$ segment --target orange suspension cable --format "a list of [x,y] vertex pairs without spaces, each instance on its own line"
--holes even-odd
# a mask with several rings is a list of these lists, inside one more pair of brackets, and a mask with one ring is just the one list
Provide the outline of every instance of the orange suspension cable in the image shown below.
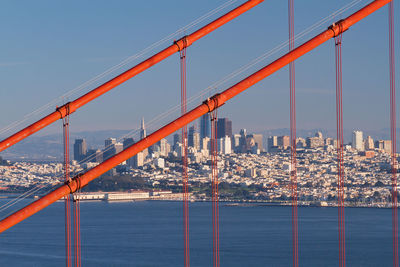
[[390,117],[391,139],[391,158],[392,180],[392,228],[393,250],[393,267],[399,267],[398,254],[398,226],[397,183],[397,172],[396,149],[397,144],[396,131],[396,98],[395,75],[395,54],[394,31],[394,5],[393,1],[389,3],[389,59],[390,67],[389,65],[390,73]]
[[[296,149],[296,115],[295,72],[295,65],[293,61],[289,65],[290,94],[290,128],[291,150],[291,162],[290,179],[290,183],[292,202],[292,246],[293,266],[298,267],[298,213],[297,202],[298,198],[297,187],[297,172]],[[288,0],[288,9],[289,31],[289,51],[291,51],[295,48],[294,39],[294,0]]]
[[[181,128],[182,134],[182,173],[183,195],[183,211],[184,245],[184,266],[186,267],[190,266],[190,257],[189,234],[189,215],[188,200],[189,196],[188,187],[188,142],[187,125]],[[180,55],[181,84],[181,115],[185,114],[187,111],[187,105],[186,82],[186,42],[183,43],[183,48],[179,47]]]
[[343,159],[344,155],[343,146],[343,120],[342,85],[342,35],[341,33],[335,37],[336,76],[336,110],[337,132],[337,161],[338,183],[338,221],[339,243],[339,267],[345,267],[345,225],[344,202],[344,170]]

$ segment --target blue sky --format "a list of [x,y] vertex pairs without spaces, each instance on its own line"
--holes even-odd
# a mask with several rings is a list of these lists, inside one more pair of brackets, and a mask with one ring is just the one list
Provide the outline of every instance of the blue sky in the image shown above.
[[[8,1],[3,3],[0,12],[0,79],[0,129],[67,92],[102,72],[226,2],[209,0],[197,1],[178,0],[168,1],[153,0],[145,1]],[[190,97],[264,53],[284,42],[288,37],[287,14],[287,1],[277,0],[266,0],[261,4],[197,42],[188,49],[188,93]],[[388,9],[385,7],[347,31],[343,39],[343,59],[344,121],[345,129],[381,129],[389,126],[388,49]],[[178,53],[77,111],[71,118],[71,131],[107,129],[132,129],[138,127],[142,116],[148,121],[180,103],[179,60]],[[297,106],[297,127],[303,129],[320,128],[335,129],[335,95],[334,44],[333,39],[296,62]],[[285,68],[264,80],[221,108],[220,115],[232,119],[235,131],[245,127],[251,131],[289,127],[289,92],[288,69]],[[297,33],[342,7],[353,0],[322,1],[318,0],[295,1],[295,29]],[[286,48],[225,84],[220,89],[225,89],[285,53]],[[150,128],[156,128],[176,117],[180,112],[176,112],[154,123]],[[365,0],[334,20],[339,20],[369,2]],[[40,134],[60,131],[60,122]],[[327,27],[327,23],[305,38],[309,38]],[[67,100],[71,100],[94,87],[93,85]],[[171,43],[167,42],[153,51],[157,52]],[[396,16],[396,34],[399,28],[399,20]],[[38,114],[25,123],[38,119]],[[230,9],[245,1],[237,1]],[[396,35],[396,48],[400,42]],[[203,99],[197,99],[194,104],[200,103]],[[397,15],[400,6],[396,3]],[[47,112],[55,110],[53,105]],[[186,32],[193,32],[198,26]],[[133,61],[129,67],[140,61]]]

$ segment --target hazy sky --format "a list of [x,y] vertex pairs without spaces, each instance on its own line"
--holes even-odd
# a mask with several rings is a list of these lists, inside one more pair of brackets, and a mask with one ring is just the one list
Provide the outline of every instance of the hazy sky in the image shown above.
[[[141,1],[52,1],[4,1],[0,10],[0,129],[28,114],[166,36],[227,1],[199,1],[178,0],[168,1],[155,0]],[[287,15],[287,0],[266,0],[261,4],[192,45],[188,50],[188,96],[192,96],[266,52],[286,41],[288,36]],[[389,126],[388,49],[388,8],[385,7],[345,32],[343,40],[343,51],[344,123],[346,129],[381,129]],[[148,70],[78,111],[71,118],[71,131],[106,129],[132,129],[138,126],[142,116],[148,121],[180,103],[179,58],[177,54]],[[333,39],[297,61],[296,60],[297,114],[298,128],[335,128],[335,96],[334,43]],[[220,116],[228,116],[233,122],[234,129],[247,128],[251,131],[289,127],[289,92],[288,69],[284,68],[220,108]],[[296,0],[295,5],[295,29],[298,33],[347,4],[353,0]],[[287,52],[285,48],[276,54],[218,88],[224,89]],[[297,45],[369,2],[364,0],[348,11],[325,24],[297,42]],[[157,120],[150,128],[156,128],[180,114],[176,112],[161,120]],[[61,122],[41,133],[60,131]],[[70,97],[68,101],[96,86],[92,85]],[[218,16],[245,1],[237,1]],[[173,41],[168,41],[153,51],[157,52]],[[140,62],[136,60],[128,64],[123,70]],[[396,34],[400,27],[396,16]],[[201,25],[186,31],[190,34]],[[194,104],[200,103],[203,99],[195,99]],[[53,104],[45,113],[55,109]],[[400,44],[397,33],[396,48]],[[36,113],[31,120],[40,118]]]

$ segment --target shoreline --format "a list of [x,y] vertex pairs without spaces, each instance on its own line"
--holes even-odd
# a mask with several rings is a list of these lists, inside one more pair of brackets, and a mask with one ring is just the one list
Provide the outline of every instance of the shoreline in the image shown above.
[[[102,201],[112,203],[114,203],[144,201],[163,201],[178,202],[183,201],[180,193],[168,193],[163,195],[149,196],[151,195],[146,196],[142,195],[137,197],[137,192],[88,192],[81,195],[89,196],[93,196],[90,198],[79,197],[81,202],[98,202]],[[291,207],[291,201],[246,200],[220,199],[219,203],[224,206],[229,207],[245,207],[268,206],[284,206]],[[300,207],[307,207],[336,208],[338,207],[337,202],[317,201],[300,201],[297,206]],[[345,208],[379,208],[388,209],[392,208],[390,203],[365,203],[361,204],[345,203]],[[17,199],[19,195],[17,194],[12,193],[8,194],[0,194],[0,199],[4,200],[11,199]],[[197,199],[191,197],[188,202],[213,202],[209,198]],[[30,199],[37,199],[41,196],[36,195],[28,198]],[[138,193],[143,195],[143,190]],[[56,202],[64,201],[61,199]]]

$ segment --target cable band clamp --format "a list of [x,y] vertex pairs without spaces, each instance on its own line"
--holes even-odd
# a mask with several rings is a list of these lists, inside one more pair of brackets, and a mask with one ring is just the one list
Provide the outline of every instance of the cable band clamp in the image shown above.
[[[219,107],[220,106],[224,105],[226,103],[221,103],[223,104],[219,105],[218,98],[220,95],[220,93],[218,93],[216,94],[210,98],[206,99],[208,100],[203,101],[203,104],[207,105],[208,109],[208,113],[212,112],[213,111]],[[214,103],[211,108],[210,104],[211,102],[215,102]]]
[[[60,107],[57,106],[56,109],[57,112],[59,112],[61,118],[59,119],[63,119],[65,117],[70,115],[70,103],[72,102],[69,102]],[[65,115],[63,115],[62,111],[61,111],[64,107],[65,109]]]
[[[63,184],[67,185],[70,190],[70,194],[72,194],[80,189],[81,189],[81,179],[80,181],[82,174],[78,174],[74,179],[70,179]],[[74,191],[72,190],[71,183],[74,181],[76,184],[76,190]]]
[[[334,36],[332,37],[334,38],[338,36],[344,32],[346,32],[343,29],[343,24],[344,20],[342,20],[344,19],[340,20],[334,23],[330,26],[327,28],[332,31]],[[338,30],[337,34],[335,30],[336,26],[338,26]]]
[[[178,40],[174,40],[173,44],[175,44],[178,48],[178,50],[179,52],[186,48],[187,48],[188,44],[187,39],[187,35],[185,35],[185,36]],[[179,42],[182,41],[182,47],[180,47]]]

